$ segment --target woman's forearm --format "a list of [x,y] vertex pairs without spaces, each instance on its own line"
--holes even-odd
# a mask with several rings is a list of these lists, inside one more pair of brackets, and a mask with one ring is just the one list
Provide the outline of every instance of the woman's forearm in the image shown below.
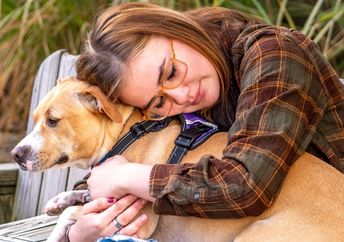
[[149,183],[150,175],[153,165],[148,165],[132,163],[127,163],[126,166],[128,167],[124,168],[124,170],[128,174],[126,179],[125,180],[125,184],[123,184],[124,188],[123,186],[124,191],[128,194],[132,194],[136,196],[151,202],[155,202],[155,198],[150,195],[149,187]]

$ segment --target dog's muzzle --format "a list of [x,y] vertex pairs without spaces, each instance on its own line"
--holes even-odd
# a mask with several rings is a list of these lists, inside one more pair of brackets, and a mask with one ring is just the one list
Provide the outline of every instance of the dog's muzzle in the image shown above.
[[24,146],[17,146],[11,151],[11,155],[12,159],[18,163],[21,168],[26,170],[26,165],[25,165],[31,152],[32,151],[31,146],[27,145],[22,145]]

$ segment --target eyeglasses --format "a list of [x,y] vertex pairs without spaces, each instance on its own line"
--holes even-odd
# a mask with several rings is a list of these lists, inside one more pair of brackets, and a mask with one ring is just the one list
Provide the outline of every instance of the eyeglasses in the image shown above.
[[167,117],[172,108],[173,104],[172,98],[165,94],[164,95],[164,90],[168,89],[172,89],[176,88],[182,84],[185,79],[187,72],[188,68],[187,64],[175,58],[175,54],[173,45],[173,41],[171,39],[171,55],[169,61],[165,64],[160,82],[161,84],[160,93],[152,98],[148,105],[148,107],[144,110],[142,110],[143,116],[145,120],[161,120]]

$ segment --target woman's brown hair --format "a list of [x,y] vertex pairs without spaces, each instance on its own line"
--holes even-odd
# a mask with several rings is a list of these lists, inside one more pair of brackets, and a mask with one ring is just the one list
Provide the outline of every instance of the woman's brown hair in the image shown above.
[[[230,72],[227,57],[224,53],[224,45],[222,33],[226,31],[222,28],[231,22],[231,26],[241,25],[249,20],[241,15],[228,9],[220,8],[206,8],[182,13],[148,3],[130,3],[109,8],[104,11],[97,17],[85,43],[84,49],[79,58],[77,64],[77,77],[81,80],[97,86],[112,100],[116,100],[118,98],[120,87],[122,83],[122,75],[126,69],[126,63],[143,49],[151,36],[161,36],[178,40],[187,44],[199,52],[209,60],[213,65],[219,77],[221,84],[221,93],[218,102],[224,105],[228,102],[226,95],[230,86]],[[204,113],[210,118],[208,112]]]

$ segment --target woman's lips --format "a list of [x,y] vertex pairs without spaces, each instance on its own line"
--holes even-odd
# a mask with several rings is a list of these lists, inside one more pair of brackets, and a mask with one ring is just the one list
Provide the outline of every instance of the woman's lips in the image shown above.
[[192,105],[196,105],[200,103],[203,97],[203,93],[201,89],[201,85],[199,85],[199,87],[197,91],[196,96],[193,102],[192,101]]

